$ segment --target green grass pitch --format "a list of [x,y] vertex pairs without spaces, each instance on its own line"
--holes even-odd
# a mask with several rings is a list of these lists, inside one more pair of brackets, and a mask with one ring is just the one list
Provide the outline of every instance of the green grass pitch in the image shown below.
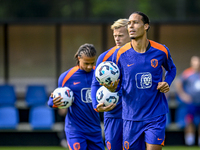
[[[49,147],[43,146],[45,147],[33,147],[35,146],[31,147],[27,146],[26,148],[26,146],[24,147],[12,146],[14,147],[0,147],[0,150],[68,150],[68,149],[60,147],[53,146]],[[194,147],[178,146],[166,146],[162,148],[164,149],[162,150],[200,150],[200,147]]]

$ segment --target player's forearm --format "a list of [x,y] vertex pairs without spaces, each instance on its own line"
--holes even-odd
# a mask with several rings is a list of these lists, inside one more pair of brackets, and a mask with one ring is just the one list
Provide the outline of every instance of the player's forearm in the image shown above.
[[47,103],[49,107],[53,108],[53,98],[51,97],[49,97],[49,99]]
[[186,95],[188,94],[184,91],[182,82],[179,80],[177,80],[175,85],[177,94],[180,96],[182,95]]
[[169,86],[170,86],[174,79],[176,75],[176,68],[174,64],[170,71],[166,71],[166,72],[165,82],[167,82]]
[[91,95],[93,108],[96,110],[98,103],[96,99],[96,93],[100,86],[101,85],[96,85],[92,84],[91,89]]

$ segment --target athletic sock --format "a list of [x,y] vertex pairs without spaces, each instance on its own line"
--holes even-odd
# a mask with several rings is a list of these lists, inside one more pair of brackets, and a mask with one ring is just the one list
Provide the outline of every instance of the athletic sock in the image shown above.
[[200,136],[199,134],[198,141],[198,145],[200,148]]
[[195,143],[195,135],[191,133],[189,133],[185,135],[185,144],[189,146],[196,144]]

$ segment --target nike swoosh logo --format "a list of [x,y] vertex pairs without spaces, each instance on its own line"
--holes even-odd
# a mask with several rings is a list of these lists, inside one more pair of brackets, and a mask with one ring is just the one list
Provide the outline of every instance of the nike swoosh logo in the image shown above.
[[134,63],[132,64],[127,64],[128,68],[129,67],[133,65],[134,65]]
[[161,140],[163,139],[157,138],[157,140]]
[[80,83],[81,82],[73,82],[74,85],[76,85]]

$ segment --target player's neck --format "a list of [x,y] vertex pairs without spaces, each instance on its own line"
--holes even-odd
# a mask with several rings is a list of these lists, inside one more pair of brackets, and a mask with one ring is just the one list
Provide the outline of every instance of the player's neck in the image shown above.
[[134,50],[138,52],[139,53],[145,53],[149,43],[148,39],[145,37],[146,38],[132,39],[131,44]]

